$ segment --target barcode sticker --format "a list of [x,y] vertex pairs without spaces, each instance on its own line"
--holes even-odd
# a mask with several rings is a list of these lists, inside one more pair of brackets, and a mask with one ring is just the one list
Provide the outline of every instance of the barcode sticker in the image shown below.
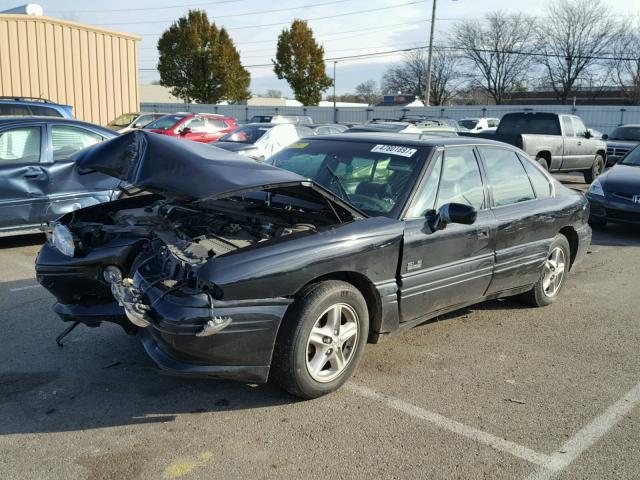
[[379,144],[372,148],[371,153],[379,153],[395,155],[402,156],[408,158],[412,157],[417,151],[417,149],[412,148],[404,146],[392,145],[385,145]]

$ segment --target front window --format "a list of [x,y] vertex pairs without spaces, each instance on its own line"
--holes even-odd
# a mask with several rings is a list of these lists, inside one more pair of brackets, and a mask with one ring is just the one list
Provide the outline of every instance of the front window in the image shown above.
[[640,148],[636,147],[627,154],[620,163],[624,165],[635,166],[640,166]]
[[254,144],[268,131],[273,127],[268,126],[252,125],[246,125],[227,134],[220,138],[220,141],[225,142],[232,142],[250,144]]
[[429,148],[406,145],[332,141],[306,140],[296,142],[272,157],[269,162],[274,165],[312,179],[369,215],[396,217],[405,203],[423,163],[429,152]]
[[51,136],[53,155],[53,161],[55,162],[67,160],[75,153],[82,149],[100,142],[104,139],[102,136],[94,132],[74,127],[53,125],[51,132]]
[[459,125],[470,130],[475,128],[478,123],[478,120],[465,119],[467,120],[463,120],[459,121]]
[[167,130],[173,127],[185,117],[184,115],[166,115],[152,122],[145,127],[145,129],[162,130]]
[[128,126],[138,117],[134,114],[123,114],[118,117],[110,122],[107,126],[123,128]]
[[609,135],[609,139],[613,140],[634,141],[640,141],[640,127],[618,127]]

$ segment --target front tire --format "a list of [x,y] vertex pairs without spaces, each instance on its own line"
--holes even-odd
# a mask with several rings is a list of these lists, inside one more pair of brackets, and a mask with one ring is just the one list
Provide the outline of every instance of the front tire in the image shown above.
[[291,394],[306,399],[316,398],[335,391],[350,378],[362,355],[368,337],[369,321],[368,311],[366,302],[360,291],[350,284],[342,281],[330,280],[313,285],[303,291],[298,299],[291,306],[280,328],[276,342],[270,374],[270,379]]
[[590,170],[583,172],[584,177],[586,184],[591,184],[604,170],[604,161],[603,157],[598,153],[595,158],[594,162]]
[[550,305],[556,301],[562,288],[564,287],[570,266],[570,245],[565,235],[559,234],[554,239],[552,243],[539,280],[530,291],[526,292],[519,297],[524,303],[536,307],[540,307]]

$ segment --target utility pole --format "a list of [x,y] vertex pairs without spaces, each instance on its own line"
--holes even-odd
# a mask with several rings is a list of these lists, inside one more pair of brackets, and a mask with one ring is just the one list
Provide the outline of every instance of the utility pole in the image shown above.
[[430,106],[431,79],[432,77],[432,60],[433,46],[435,26],[436,14],[436,8],[437,0],[432,0],[433,3],[432,8],[432,13],[430,31],[430,35],[428,55],[427,74],[427,79],[425,97],[425,102],[426,106]]
[[338,62],[334,60],[333,69],[333,111],[334,123],[337,123],[337,119],[336,98],[336,66]]

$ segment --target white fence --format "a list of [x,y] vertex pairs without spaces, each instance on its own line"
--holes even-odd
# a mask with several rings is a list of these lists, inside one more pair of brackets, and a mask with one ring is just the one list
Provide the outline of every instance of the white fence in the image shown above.
[[[487,106],[416,107],[412,108],[394,107],[353,107],[337,108],[335,114],[339,123],[360,123],[376,118],[397,119],[406,114],[418,114],[450,118],[458,120],[463,118],[484,116],[501,118],[505,113],[527,109],[542,112],[571,113],[581,116],[587,125],[606,134],[621,124],[640,123],[640,106],[581,106],[545,105],[491,105]],[[207,113],[216,113],[237,118],[239,122],[246,122],[254,115],[308,115],[317,123],[332,123],[334,119],[334,111],[332,107],[291,107],[193,104],[171,103],[141,103],[141,111],[165,112],[170,113],[184,111]]]

